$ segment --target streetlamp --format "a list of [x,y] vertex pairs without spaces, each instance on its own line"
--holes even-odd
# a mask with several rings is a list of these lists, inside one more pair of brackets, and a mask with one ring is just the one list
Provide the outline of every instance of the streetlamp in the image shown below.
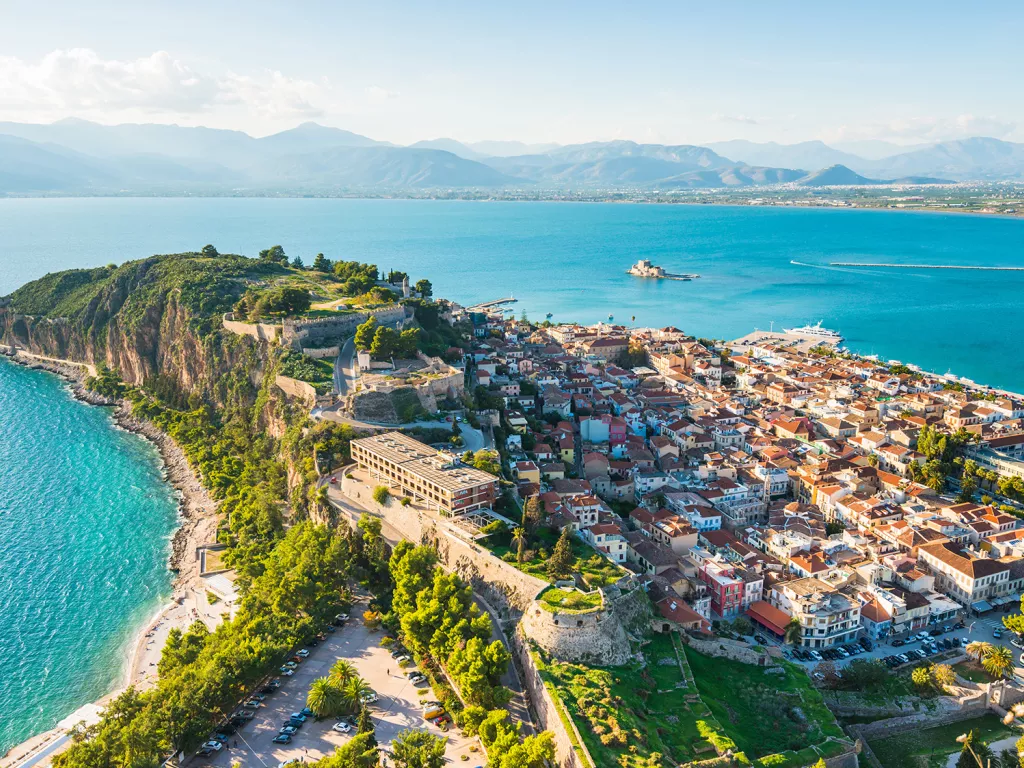
[[970,735],[965,733],[960,735],[956,738],[956,742],[963,744],[974,758],[980,768],[991,768],[991,761],[987,760],[984,764],[971,745],[971,739]]

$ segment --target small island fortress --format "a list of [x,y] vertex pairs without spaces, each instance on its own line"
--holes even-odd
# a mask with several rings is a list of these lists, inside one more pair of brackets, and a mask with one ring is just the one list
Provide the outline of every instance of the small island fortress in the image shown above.
[[688,281],[693,279],[700,278],[700,274],[675,274],[666,272],[662,267],[654,265],[647,259],[641,259],[628,270],[627,273],[635,276],[647,278],[677,280]]

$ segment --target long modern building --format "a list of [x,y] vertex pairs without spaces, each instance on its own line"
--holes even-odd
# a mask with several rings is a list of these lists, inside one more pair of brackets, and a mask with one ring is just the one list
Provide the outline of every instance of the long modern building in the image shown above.
[[437,451],[402,433],[392,432],[351,441],[351,457],[374,478],[402,491],[415,499],[427,502],[445,514],[462,514],[476,509],[493,507],[498,495],[498,478],[490,474],[464,464],[457,459]]

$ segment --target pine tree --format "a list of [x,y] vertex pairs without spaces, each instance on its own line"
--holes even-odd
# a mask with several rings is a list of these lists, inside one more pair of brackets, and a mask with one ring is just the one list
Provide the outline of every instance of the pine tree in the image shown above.
[[563,578],[569,575],[575,560],[572,549],[570,527],[566,526],[562,529],[561,534],[547,563],[547,575],[553,579]]
[[369,744],[370,748],[378,746],[375,736],[375,729],[367,707],[362,705],[357,723],[357,734],[362,734],[366,733],[370,734],[369,739]]

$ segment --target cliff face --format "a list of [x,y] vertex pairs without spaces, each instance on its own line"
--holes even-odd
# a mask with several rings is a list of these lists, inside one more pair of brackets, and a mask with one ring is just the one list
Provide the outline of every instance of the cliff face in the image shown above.
[[220,314],[243,292],[246,265],[229,257],[219,260],[173,257],[156,257],[105,270],[77,271],[50,276],[17,290],[0,310],[0,341],[35,354],[93,364],[104,363],[119,373],[125,382],[136,385],[163,379],[185,396],[195,392],[215,402],[223,401],[222,377],[245,366],[254,384],[260,380],[267,346],[220,331]]

